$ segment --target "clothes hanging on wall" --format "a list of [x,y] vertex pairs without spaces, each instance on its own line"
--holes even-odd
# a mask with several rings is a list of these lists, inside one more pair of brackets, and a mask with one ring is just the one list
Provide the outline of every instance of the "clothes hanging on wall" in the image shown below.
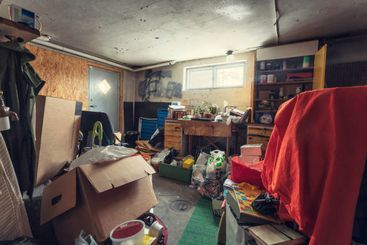
[[3,138],[0,133],[0,191],[1,195],[0,200],[0,241],[7,240],[12,240],[17,238],[21,236],[32,236],[27,215],[17,181],[10,157],[8,152]]
[[298,224],[301,231],[310,237],[310,244],[351,244],[354,218],[367,156],[367,129],[366,125],[367,117],[366,111],[367,103],[367,86],[317,90],[303,93],[283,104],[277,114],[273,132],[268,145],[263,167],[262,178],[265,188],[272,194],[280,198],[280,208],[282,217],[288,216]]
[[2,131],[16,173],[21,191],[27,191],[31,193],[33,189],[34,179],[35,153],[34,138],[34,134],[32,126],[32,117],[36,94],[38,94],[44,83],[36,73],[28,62],[34,60],[35,56],[17,42],[8,42],[6,43],[0,43],[0,87],[4,92],[5,105],[18,114],[20,120],[16,122],[11,122],[11,129],[7,131]]

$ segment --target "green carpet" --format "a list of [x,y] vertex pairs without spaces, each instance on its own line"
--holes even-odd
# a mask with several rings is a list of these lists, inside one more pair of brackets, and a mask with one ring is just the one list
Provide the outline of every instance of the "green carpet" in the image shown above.
[[211,200],[200,198],[187,225],[186,226],[182,236],[179,243],[181,245],[213,245],[217,244],[217,232],[220,219],[212,214]]

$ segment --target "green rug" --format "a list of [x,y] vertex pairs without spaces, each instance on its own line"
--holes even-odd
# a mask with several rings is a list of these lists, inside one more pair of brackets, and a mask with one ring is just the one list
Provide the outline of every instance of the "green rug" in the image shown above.
[[220,219],[212,214],[211,200],[200,198],[187,225],[186,226],[179,243],[181,245],[213,245],[217,244],[217,232]]

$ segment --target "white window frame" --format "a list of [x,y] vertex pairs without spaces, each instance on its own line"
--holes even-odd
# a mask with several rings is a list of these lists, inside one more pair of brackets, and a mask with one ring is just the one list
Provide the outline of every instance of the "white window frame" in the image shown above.
[[[241,88],[244,86],[246,78],[246,74],[247,64],[246,60],[242,60],[238,61],[229,63],[221,63],[204,65],[192,66],[184,67],[184,72],[183,70],[184,78],[183,77],[184,84],[184,90],[195,90],[212,89],[216,89],[237,88]],[[242,66],[244,71],[243,74],[242,81],[241,85],[233,86],[223,86],[221,87],[217,86],[217,74],[216,70],[219,68],[232,67],[239,67]],[[192,70],[203,70],[210,69],[211,69],[213,74],[212,75],[213,80],[210,87],[200,88],[190,88],[190,81],[188,81],[188,77],[189,79],[188,73]]]

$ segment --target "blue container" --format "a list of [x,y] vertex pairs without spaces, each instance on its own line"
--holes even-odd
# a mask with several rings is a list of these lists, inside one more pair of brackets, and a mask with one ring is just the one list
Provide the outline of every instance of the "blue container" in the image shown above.
[[164,126],[165,121],[168,116],[168,110],[166,109],[160,109],[159,111],[158,109],[157,116],[157,127],[159,128],[163,128]]
[[157,118],[146,118],[140,117],[139,120],[139,125],[140,139],[143,140],[149,140],[157,128]]

